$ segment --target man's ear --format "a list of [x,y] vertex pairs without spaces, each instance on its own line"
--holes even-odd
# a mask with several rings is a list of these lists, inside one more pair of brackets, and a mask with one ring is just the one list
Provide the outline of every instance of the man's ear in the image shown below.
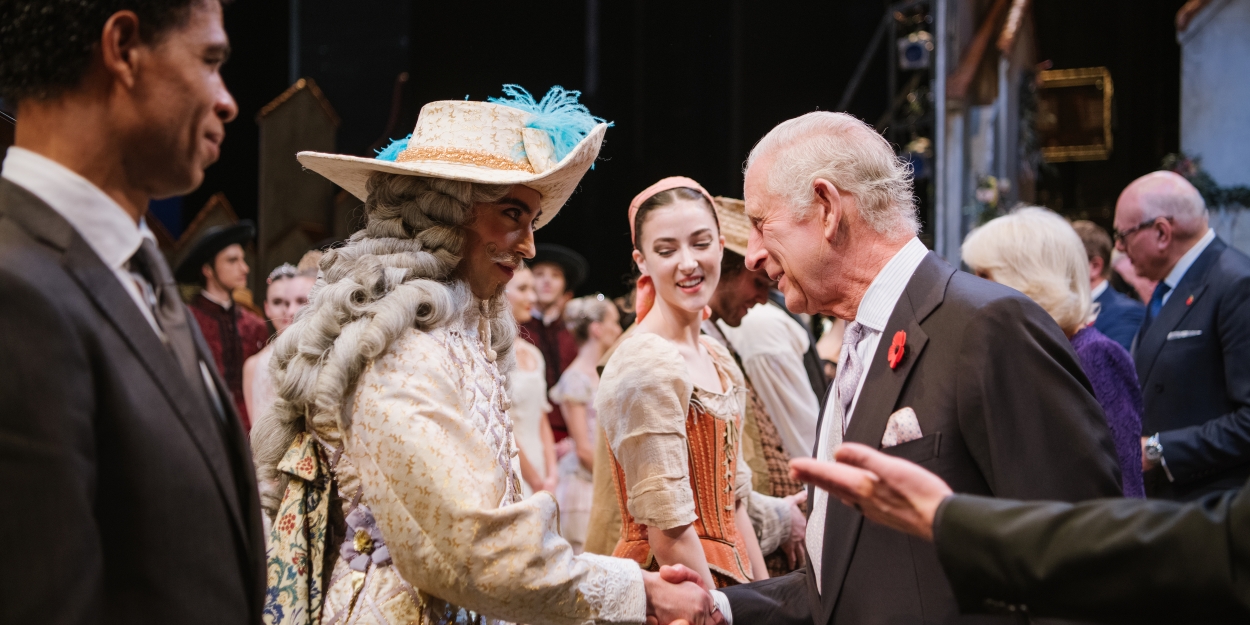
[[206,285],[215,279],[215,268],[213,264],[209,263],[206,263],[201,266],[201,272]]
[[827,241],[833,242],[841,223],[843,215],[843,204],[844,198],[837,188],[826,180],[818,178],[813,183],[813,188],[815,200],[816,215],[820,221],[822,232]]
[[139,19],[133,11],[123,10],[113,14],[105,23],[100,42],[101,59],[105,70],[116,80],[128,88],[133,87],[136,79],[138,58],[142,44]]

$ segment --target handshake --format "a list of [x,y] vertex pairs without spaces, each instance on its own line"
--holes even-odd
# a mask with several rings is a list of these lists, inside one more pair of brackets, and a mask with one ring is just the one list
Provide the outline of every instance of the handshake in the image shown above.
[[681,564],[669,566],[662,566],[658,572],[643,572],[647,603],[647,625],[724,625],[725,621],[709,592],[704,588],[702,576]]

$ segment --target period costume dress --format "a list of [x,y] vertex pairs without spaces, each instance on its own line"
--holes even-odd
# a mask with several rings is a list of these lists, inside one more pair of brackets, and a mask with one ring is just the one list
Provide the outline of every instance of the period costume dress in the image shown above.
[[[514,348],[518,353],[517,366],[508,377],[509,389],[512,402],[508,412],[513,421],[515,441],[540,477],[546,478],[546,466],[544,449],[541,433],[541,419],[552,408],[547,400],[547,386],[543,353],[536,347],[521,338],[514,343]],[[528,496],[534,493],[529,485],[522,480],[521,484],[523,495]],[[523,368],[522,363],[527,360],[533,368]],[[520,352],[525,352],[529,359],[522,359]]]
[[246,431],[250,430],[251,418],[244,403],[242,372],[244,362],[263,348],[270,336],[265,320],[234,302],[219,303],[202,292],[195,296],[188,305],[213,355],[220,374],[226,382]]
[[[428,332],[409,328],[361,374],[344,412],[350,415],[351,431],[344,433],[335,428],[299,435],[279,467],[293,478],[278,512],[270,547],[268,622],[283,622],[296,609],[320,614],[320,623],[450,623],[491,622],[500,615],[527,623],[641,623],[645,618],[645,596],[639,567],[632,561],[588,554],[576,555],[558,535],[556,502],[546,491],[524,500],[513,462],[516,450],[504,377],[482,341],[476,304],[459,319]],[[475,613],[458,606],[475,605]]]
[[752,488],[751,472],[741,460],[746,391],[742,376],[725,347],[705,336],[700,340],[713,359],[724,393],[701,388],[692,383],[684,360],[671,342],[651,333],[638,333],[621,342],[605,369],[596,403],[609,446],[612,472],[615,478],[622,519],[621,537],[612,555],[631,558],[647,569],[658,569],[646,537],[648,527],[667,529],[692,523],[703,546],[708,565],[718,586],[749,582],[753,577],[745,542],[733,519],[737,502],[749,499]]
[[[594,490],[592,472],[582,465],[574,446],[570,445],[559,461],[559,481],[556,494],[560,509],[562,535],[573,545],[576,551],[581,552],[586,542]],[[597,429],[595,401],[599,380],[575,368],[567,368],[549,394],[550,400],[564,407],[575,403],[585,407],[587,433],[593,434]]]

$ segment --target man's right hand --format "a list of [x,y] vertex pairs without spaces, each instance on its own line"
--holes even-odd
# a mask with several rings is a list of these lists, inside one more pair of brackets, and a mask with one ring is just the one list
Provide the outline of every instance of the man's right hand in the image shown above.
[[855,507],[871,520],[903,532],[932,541],[934,520],[938,506],[944,499],[952,494],[950,487],[939,477],[917,465],[856,443],[844,443],[835,453],[836,464],[807,458],[791,460],[791,475],[796,479],[822,488],[846,505]]
[[721,622],[719,613],[711,596],[702,586],[702,576],[683,565],[663,566],[660,573],[643,571],[644,583],[647,599],[647,609],[648,625],[668,625],[683,621],[689,625],[716,625]]

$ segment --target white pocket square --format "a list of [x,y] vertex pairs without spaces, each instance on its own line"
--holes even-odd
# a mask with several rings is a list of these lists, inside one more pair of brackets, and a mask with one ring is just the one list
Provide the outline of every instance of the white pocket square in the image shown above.
[[1167,334],[1166,339],[1168,341],[1199,336],[1202,334],[1202,330],[1183,330],[1179,331],[1172,331]]
[[917,415],[911,407],[905,407],[893,413],[889,418],[887,427],[881,441],[881,448],[887,448],[922,438],[923,435],[918,422]]

